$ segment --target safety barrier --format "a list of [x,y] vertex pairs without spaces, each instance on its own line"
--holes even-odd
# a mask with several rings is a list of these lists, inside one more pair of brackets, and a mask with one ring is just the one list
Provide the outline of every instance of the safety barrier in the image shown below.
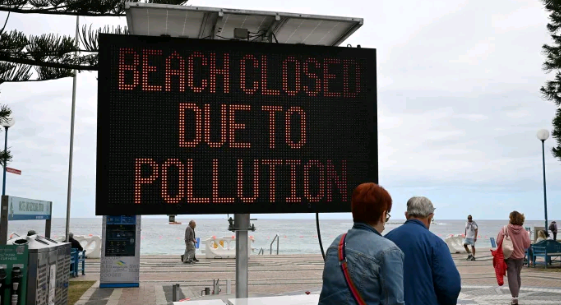
[[461,252],[464,248],[463,244],[464,240],[464,239],[463,235],[459,234],[455,234],[457,235],[452,235],[444,239],[451,253],[461,253]]
[[[74,235],[74,239],[78,241],[86,252],[87,258],[101,258],[101,253],[102,241],[100,236],[92,235],[87,236],[85,235]],[[56,241],[62,241],[66,238],[63,236],[58,237],[54,237]]]
[[[216,258],[235,258],[235,236],[217,238],[219,237],[213,236],[204,240],[205,248],[205,257],[213,259]],[[255,241],[253,236],[250,236],[248,240],[248,245],[249,255],[256,250],[252,245]]]

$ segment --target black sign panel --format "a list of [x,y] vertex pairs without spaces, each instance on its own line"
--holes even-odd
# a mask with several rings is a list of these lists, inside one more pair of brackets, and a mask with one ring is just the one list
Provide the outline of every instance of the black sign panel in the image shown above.
[[135,244],[136,240],[136,216],[108,216],[106,226],[106,239],[104,248],[106,257],[113,256],[136,256],[136,249]]
[[377,145],[376,76],[376,53],[374,49],[365,49],[225,41],[184,39],[163,37],[100,35],[99,71],[96,215],[132,214],[298,213],[317,212],[349,212],[352,190],[361,182],[378,182]]

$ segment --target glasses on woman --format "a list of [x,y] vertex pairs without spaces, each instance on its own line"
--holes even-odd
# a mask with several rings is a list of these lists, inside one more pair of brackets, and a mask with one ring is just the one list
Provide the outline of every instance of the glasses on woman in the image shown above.
[[387,212],[385,223],[386,221],[386,224],[389,220],[391,216],[389,212]]

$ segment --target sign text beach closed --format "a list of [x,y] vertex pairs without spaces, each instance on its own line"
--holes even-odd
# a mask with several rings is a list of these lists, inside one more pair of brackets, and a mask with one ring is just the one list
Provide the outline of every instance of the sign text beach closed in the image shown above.
[[376,54],[374,49],[366,49],[184,39],[160,37],[101,35],[100,40],[96,215],[143,214],[292,213],[323,212],[349,212],[351,191],[363,181],[378,181],[376,101]]

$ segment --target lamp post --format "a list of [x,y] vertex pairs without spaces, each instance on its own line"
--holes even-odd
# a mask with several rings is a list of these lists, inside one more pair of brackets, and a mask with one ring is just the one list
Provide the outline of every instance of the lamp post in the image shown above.
[[543,180],[544,202],[545,224],[545,231],[548,232],[548,222],[547,205],[546,186],[545,165],[545,156],[544,143],[549,137],[549,131],[545,129],[540,129],[537,134],[537,138],[542,142],[542,153],[543,175]]
[[[12,118],[6,118],[1,124],[5,129],[5,152],[6,154],[7,150],[8,131],[10,127],[14,126],[15,122],[16,121]],[[3,177],[2,196],[6,195],[5,194],[6,184],[6,175],[7,161],[6,157],[4,161],[3,172]]]

